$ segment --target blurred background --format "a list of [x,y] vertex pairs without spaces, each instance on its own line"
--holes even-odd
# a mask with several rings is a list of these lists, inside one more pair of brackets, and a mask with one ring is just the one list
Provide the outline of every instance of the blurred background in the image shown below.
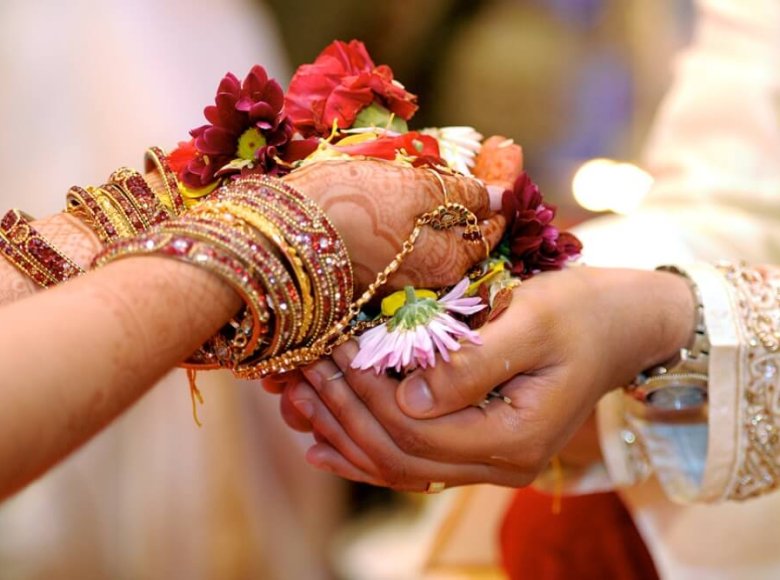
[[[692,0],[399,0],[390,3],[359,0],[229,0],[195,4],[182,0],[71,0],[3,0],[0,4],[0,208],[18,207],[40,216],[61,210],[69,185],[99,183],[118,165],[140,167],[144,148],[154,143],[169,149],[202,122],[202,108],[212,101],[218,81],[229,70],[241,77],[257,62],[285,85],[297,65],[311,61],[332,39],[363,39],[377,64],[388,63],[410,91],[419,95],[420,109],[411,126],[472,125],[485,135],[502,134],[523,145],[527,169],[559,211],[564,228],[603,211],[630,212],[652,184],[641,168],[641,147],[656,107],[671,77],[672,56],[690,37]],[[175,372],[112,427],[47,476],[0,507],[0,580],[40,578],[285,578],[414,579],[446,511],[447,493],[433,501],[343,483],[307,468],[302,458],[308,440],[287,430],[278,419],[275,398],[217,373],[203,380],[205,428],[199,430],[191,423],[189,395],[183,378]]]

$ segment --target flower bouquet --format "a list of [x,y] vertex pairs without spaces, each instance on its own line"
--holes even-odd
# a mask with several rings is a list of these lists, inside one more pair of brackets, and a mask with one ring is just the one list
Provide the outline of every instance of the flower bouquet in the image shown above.
[[483,182],[490,193],[493,207],[503,212],[507,224],[503,241],[454,288],[403,288],[372,308],[367,300],[345,330],[357,336],[361,350],[353,362],[355,368],[402,371],[436,365],[437,352],[445,362],[450,360],[449,353],[460,349],[462,340],[480,344],[478,328],[502,313],[510,303],[513,288],[538,272],[559,269],[580,254],[581,244],[572,234],[559,231],[552,223],[557,209],[544,201],[539,189],[522,170],[522,149],[511,140],[497,136],[485,139],[473,128],[460,126],[411,130],[409,124],[418,108],[417,98],[396,80],[388,65],[375,65],[361,41],[333,42],[310,64],[301,65],[293,76],[287,92],[257,64],[242,81],[228,73],[219,84],[214,104],[204,108],[207,123],[190,131],[191,140],[180,143],[167,159],[177,178],[184,203],[192,206],[229,180],[253,174],[282,176],[308,164],[337,159],[373,158],[444,174],[457,173]]

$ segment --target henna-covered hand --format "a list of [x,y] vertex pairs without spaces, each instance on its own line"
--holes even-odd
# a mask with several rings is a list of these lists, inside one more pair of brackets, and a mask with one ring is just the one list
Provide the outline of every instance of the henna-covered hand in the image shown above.
[[[401,166],[381,160],[338,160],[310,165],[287,176],[284,180],[311,197],[326,211],[345,240],[352,259],[359,288],[365,288],[394,258],[412,231],[417,217],[444,203],[444,193],[439,179],[429,170]],[[467,242],[462,239],[462,227],[440,232],[426,227],[421,234],[414,251],[404,262],[400,270],[389,281],[388,288],[399,288],[406,284],[427,287],[438,287],[455,284],[471,265],[485,257],[485,245],[480,242]],[[478,217],[483,234],[492,247],[500,240],[504,226],[503,215],[491,215],[487,190],[480,181],[462,176],[444,175],[443,179],[448,191],[448,201],[463,204]]]

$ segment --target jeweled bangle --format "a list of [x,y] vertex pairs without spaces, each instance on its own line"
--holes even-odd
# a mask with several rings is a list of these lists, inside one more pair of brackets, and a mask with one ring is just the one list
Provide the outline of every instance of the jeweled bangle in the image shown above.
[[135,210],[148,225],[147,228],[164,222],[174,215],[173,210],[166,209],[162,202],[152,190],[142,175],[138,172],[129,168],[123,167],[112,173],[109,179],[109,183],[119,188]]
[[183,220],[189,223],[208,224],[222,237],[225,243],[239,243],[243,253],[251,258],[257,272],[266,276],[263,281],[266,287],[270,305],[277,319],[277,326],[281,332],[281,341],[277,349],[275,340],[267,354],[271,356],[294,345],[297,330],[302,323],[302,303],[297,287],[268,242],[253,226],[221,205],[218,200],[212,199],[191,209]]
[[164,195],[161,200],[164,205],[177,215],[184,213],[185,209],[184,201],[178,187],[178,181],[175,174],[169,166],[166,155],[160,147],[153,146],[148,148],[145,154],[145,169],[147,173],[156,169],[159,173],[163,181],[164,187]]
[[226,230],[225,222],[189,212],[184,219],[171,222],[164,226],[165,230],[182,235],[194,235],[226,250],[230,249],[251,267],[252,273],[262,282],[268,304],[273,314],[273,331],[267,346],[257,353],[258,356],[274,356],[293,344],[296,326],[300,321],[300,300],[295,285],[287,272],[279,261],[261,240],[251,237],[237,228]]
[[84,221],[88,227],[94,231],[98,237],[103,243],[107,243],[121,236],[115,226],[104,210],[90,191],[84,188],[77,186],[72,186],[69,190],[66,197],[66,211]]
[[9,262],[41,287],[49,287],[68,280],[83,273],[83,269],[54,247],[50,242],[34,229],[30,222],[32,218],[20,211],[13,209],[6,213],[0,222],[0,250]]
[[314,316],[314,309],[310,277],[306,273],[302,262],[295,249],[288,245],[282,233],[273,222],[267,219],[251,205],[242,205],[240,198],[233,197],[229,198],[218,198],[211,206],[225,209],[230,213],[248,224],[273,244],[284,259],[294,275],[301,299],[301,317],[294,339],[294,344],[300,344],[308,335]]
[[224,190],[217,192],[217,200],[228,191],[230,195],[240,197],[243,202],[253,207],[267,218],[272,220],[283,233],[287,241],[297,252],[303,261],[313,285],[315,302],[315,317],[309,337],[309,342],[319,336],[345,313],[353,297],[353,277],[350,259],[343,241],[325,213],[312,200],[280,181],[271,178],[253,176],[237,180]]
[[255,272],[233,253],[222,248],[215,244],[189,236],[162,231],[152,231],[135,238],[118,241],[110,246],[95,259],[94,266],[99,267],[117,260],[140,255],[155,255],[171,258],[191,264],[215,274],[233,288],[245,302],[247,311],[250,316],[251,324],[240,324],[236,327],[230,325],[234,333],[234,339],[239,338],[237,347],[241,354],[226,351],[221,358],[217,352],[202,356],[203,348],[196,359],[186,362],[183,366],[202,369],[217,368],[234,364],[249,352],[254,352],[267,327],[269,316],[266,306],[264,290],[255,277]]

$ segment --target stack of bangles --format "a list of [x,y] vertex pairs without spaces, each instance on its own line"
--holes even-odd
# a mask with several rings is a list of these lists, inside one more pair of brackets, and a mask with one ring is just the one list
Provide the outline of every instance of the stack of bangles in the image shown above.
[[213,273],[233,288],[246,303],[241,311],[182,365],[192,370],[226,368],[243,377],[255,377],[287,369],[274,362],[275,358],[296,351],[300,353],[293,366],[319,358],[323,338],[348,311],[352,299],[353,279],[350,260],[344,243],[327,217],[315,203],[281,181],[264,176],[250,176],[231,181],[184,214],[139,235],[113,242],[95,260],[96,267],[131,256],[150,255],[163,256],[188,263]]
[[[262,174],[235,178],[186,209],[177,181],[160,149],[152,148],[147,152],[147,170],[157,170],[163,179],[161,191],[155,193],[140,173],[124,168],[116,170],[102,187],[72,187],[67,194],[67,211],[88,225],[106,246],[92,264],[97,267],[132,256],[156,255],[181,261],[209,271],[232,287],[245,303],[240,312],[181,365],[188,369],[191,388],[195,396],[194,371],[225,367],[241,378],[257,378],[288,371],[320,359],[355,333],[371,326],[372,321],[356,321],[357,315],[414,249],[414,244],[425,225],[438,230],[464,225],[463,239],[484,243],[474,215],[461,204],[447,202],[445,182],[441,181],[446,203],[418,217],[411,233],[398,254],[357,299],[353,301],[353,273],[346,246],[326,214],[313,201],[281,181]],[[26,215],[14,209],[0,221],[0,251],[18,268],[42,287],[55,285],[83,273],[82,269],[35,231]]]
[[[101,187],[71,187],[67,194],[67,212],[85,223],[106,247],[92,264],[98,267],[123,258],[153,254],[182,261],[207,270],[231,286],[246,304],[238,314],[181,365],[192,371],[227,367],[240,377],[257,377],[286,370],[314,361],[349,335],[347,331],[354,314],[352,269],[345,244],[324,212],[309,198],[280,181],[266,176],[251,176],[233,180],[187,210],[176,178],[161,150],[154,147],[146,151],[147,171],[157,171],[163,179],[163,187],[156,194],[139,172],[125,168],[117,169]],[[0,221],[0,254],[40,287],[51,287],[84,273],[83,269],[55,247],[32,226],[30,215],[12,209]]]
[[[158,147],[150,147],[146,155],[147,171],[156,170],[163,177],[164,189],[156,195],[141,173],[122,167],[110,176],[108,182],[98,187],[71,187],[66,198],[66,211],[83,221],[98,237],[105,244],[117,239],[135,236],[184,212],[184,201],[179,192],[174,173],[170,168],[165,154]],[[0,253],[13,265],[36,284],[44,288],[56,285],[84,273],[83,269],[60,251],[31,225],[31,216],[13,208],[0,219]]]

